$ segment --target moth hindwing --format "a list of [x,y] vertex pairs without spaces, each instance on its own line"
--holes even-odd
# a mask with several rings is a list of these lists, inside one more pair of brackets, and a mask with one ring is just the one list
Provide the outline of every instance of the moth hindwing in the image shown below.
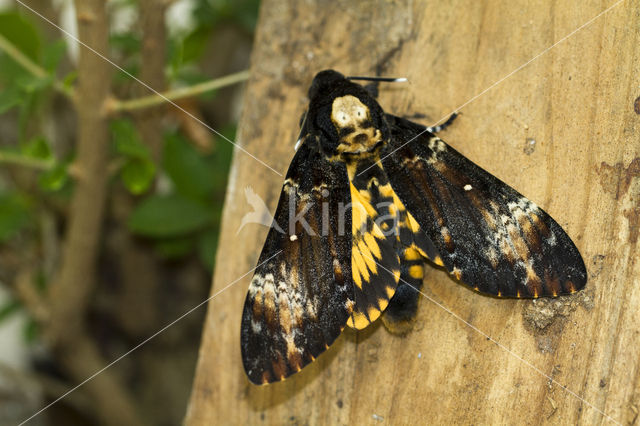
[[461,155],[424,126],[384,112],[367,89],[328,69],[317,74],[309,90],[310,104],[302,122],[300,145],[288,170],[274,218],[246,296],[241,325],[241,345],[244,368],[251,382],[261,384],[282,380],[312,362],[332,344],[346,326],[362,330],[380,316],[391,331],[406,331],[417,309],[425,262],[444,268],[459,281],[484,294],[500,297],[525,297],[556,296],[575,292],[586,285],[586,269],[577,248],[557,223],[538,206]]

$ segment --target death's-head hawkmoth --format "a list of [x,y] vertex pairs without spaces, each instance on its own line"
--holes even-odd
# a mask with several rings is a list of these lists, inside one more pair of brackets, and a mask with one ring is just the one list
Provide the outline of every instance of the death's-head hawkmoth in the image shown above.
[[274,218],[276,225],[270,229],[246,297],[241,326],[241,347],[245,371],[253,383],[262,384],[282,380],[310,363],[332,344],[346,326],[361,330],[381,316],[390,328],[402,328],[416,313],[425,262],[445,268],[453,277],[479,292],[490,296],[523,298],[552,297],[573,293],[586,285],[586,267],[576,247],[556,221],[528,199],[454,150],[427,127],[384,112],[370,91],[337,72],[328,69],[317,74],[309,90],[310,103],[301,123],[299,147],[289,167]]

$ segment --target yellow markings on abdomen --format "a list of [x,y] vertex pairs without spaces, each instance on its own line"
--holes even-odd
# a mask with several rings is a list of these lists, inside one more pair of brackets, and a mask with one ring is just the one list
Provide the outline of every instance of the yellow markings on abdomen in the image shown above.
[[422,280],[424,276],[424,269],[422,265],[414,265],[410,267],[409,268],[409,274],[412,278],[420,280]]

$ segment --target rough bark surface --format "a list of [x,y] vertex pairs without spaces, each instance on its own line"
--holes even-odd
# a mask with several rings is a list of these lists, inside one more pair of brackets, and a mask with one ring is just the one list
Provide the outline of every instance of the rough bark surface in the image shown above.
[[265,0],[262,7],[238,141],[249,152],[284,174],[292,157],[300,117],[307,101],[305,93],[316,71],[332,67],[346,74],[405,76],[411,83],[382,86],[379,100],[384,109],[399,115],[425,114],[424,124],[431,124],[465,103],[461,118],[441,136],[455,148],[545,208],[564,227],[580,249],[590,274],[586,292],[555,300],[501,300],[477,295],[451,280],[442,270],[428,270],[423,291],[435,302],[422,298],[416,328],[404,338],[392,335],[377,324],[360,333],[345,331],[329,351],[299,374],[281,383],[260,387],[249,384],[242,369],[239,340],[240,316],[251,273],[238,279],[254,267],[268,229],[248,224],[237,234],[242,216],[251,210],[243,194],[249,185],[274,209],[284,179],[236,149],[225,208],[212,295],[232,285],[210,301],[186,424],[414,424],[418,423],[461,424],[599,424],[614,420],[623,424],[637,423],[640,409],[640,271],[638,236],[640,227],[640,114],[633,108],[640,94],[640,8],[637,2],[625,1],[481,96],[475,96],[607,8],[615,1],[503,2],[494,1],[416,2],[408,1],[342,2]]

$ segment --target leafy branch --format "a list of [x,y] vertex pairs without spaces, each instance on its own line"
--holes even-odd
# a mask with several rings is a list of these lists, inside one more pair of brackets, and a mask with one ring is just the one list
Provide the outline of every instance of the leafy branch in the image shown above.
[[0,150],[0,163],[14,164],[32,168],[40,170],[50,170],[55,167],[56,163],[52,158],[48,159],[40,159],[23,155],[19,153],[11,152]]
[[108,108],[110,112],[127,112],[159,105],[171,101],[191,97],[245,81],[249,78],[249,70],[239,72],[186,87],[170,90],[165,92],[126,101],[112,100]]
[[[18,49],[17,47],[1,34],[0,35],[0,50],[2,50],[17,63],[30,73],[38,78],[43,79],[49,78],[49,73],[43,68],[32,60]],[[74,90],[60,81],[55,80],[53,84],[54,89],[69,98],[73,100],[74,96]]]
[[[169,90],[164,92],[129,100],[124,100],[112,99],[108,102],[107,109],[110,113],[128,112],[160,105],[168,101],[173,101],[198,95],[245,81],[249,78],[249,70],[244,70],[239,72],[231,74],[186,87]],[[23,53],[12,43],[0,34],[0,49],[4,52],[27,71],[38,78],[44,79],[49,78],[49,73]],[[64,95],[73,100],[75,95],[74,89],[66,85],[62,81],[54,80],[53,85],[54,89]]]

